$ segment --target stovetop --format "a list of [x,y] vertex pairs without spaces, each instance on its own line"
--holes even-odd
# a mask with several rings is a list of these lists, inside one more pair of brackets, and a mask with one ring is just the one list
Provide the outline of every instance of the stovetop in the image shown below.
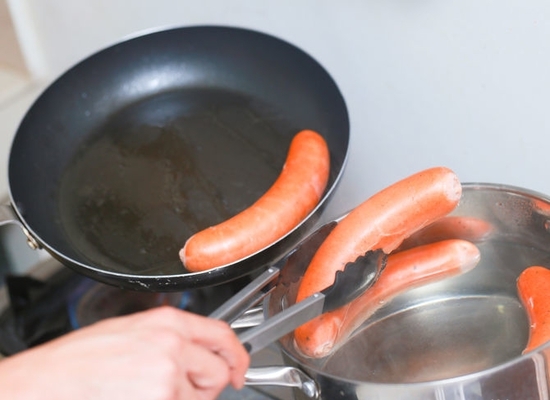
[[[11,275],[4,276],[4,284],[0,288],[0,357],[12,355],[104,318],[127,314],[162,304],[168,304],[203,315],[208,315],[245,284],[237,282],[233,285],[221,285],[214,288],[204,288],[189,290],[179,293],[157,293],[128,291],[94,281],[65,267],[53,259],[48,259],[33,267],[25,276]],[[246,387],[239,392],[229,387],[220,395],[219,400],[247,399],[292,399],[291,391],[284,388],[266,387],[258,388]],[[252,366],[282,365],[282,359],[276,344],[252,356]]]

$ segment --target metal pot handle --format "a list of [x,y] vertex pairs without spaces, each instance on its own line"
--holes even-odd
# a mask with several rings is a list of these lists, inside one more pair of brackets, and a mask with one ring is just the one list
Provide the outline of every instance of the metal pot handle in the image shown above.
[[258,306],[250,309],[246,311],[239,317],[230,324],[231,328],[234,330],[255,327],[259,325],[265,321],[264,309],[262,303]]
[[263,386],[267,385],[287,387],[300,389],[306,396],[313,399],[318,399],[320,392],[317,383],[305,373],[299,369],[294,367],[281,367],[271,366],[269,367],[261,367],[249,368],[245,376],[245,385],[250,386]]
[[27,243],[31,249],[36,250],[41,248],[40,244],[34,238],[19,219],[16,214],[11,204],[0,204],[0,227],[9,224],[15,224],[19,226],[22,230],[27,239]]

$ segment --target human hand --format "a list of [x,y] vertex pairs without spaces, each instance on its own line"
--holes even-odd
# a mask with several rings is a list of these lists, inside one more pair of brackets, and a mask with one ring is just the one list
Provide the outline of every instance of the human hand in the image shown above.
[[234,333],[226,323],[169,307],[161,307],[127,316],[104,320],[3,360],[0,363],[0,398],[9,398],[14,400],[33,399],[89,399],[100,400],[131,399],[138,400],[215,399],[229,383],[239,390],[244,384],[244,376],[250,361],[248,354]]

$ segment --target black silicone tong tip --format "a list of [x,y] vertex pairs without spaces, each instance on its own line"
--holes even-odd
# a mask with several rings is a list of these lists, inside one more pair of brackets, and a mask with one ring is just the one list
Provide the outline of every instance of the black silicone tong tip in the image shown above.
[[325,301],[323,307],[323,313],[334,310],[345,305],[361,295],[377,281],[387,262],[387,255],[381,250],[372,250],[359,257],[353,262],[347,263],[343,270],[336,273],[334,283],[329,287],[320,292],[325,296]]

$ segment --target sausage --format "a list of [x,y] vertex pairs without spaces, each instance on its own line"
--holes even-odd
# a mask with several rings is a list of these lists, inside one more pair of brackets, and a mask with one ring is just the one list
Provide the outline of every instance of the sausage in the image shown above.
[[395,296],[419,286],[431,283],[469,271],[477,265],[480,259],[480,253],[477,246],[468,241],[456,239],[451,239],[421,246],[389,255],[387,261],[386,267],[381,274],[377,282],[362,295],[342,308],[322,315],[297,329],[294,334],[295,342],[298,350],[306,356],[317,358],[323,357],[339,348],[352,333],[377,310],[390,301]]
[[518,296],[527,312],[530,325],[529,332],[529,339],[523,353],[527,353],[550,340],[550,270],[542,266],[531,266],[522,271],[517,280],[517,284]]
[[298,290],[297,301],[301,301],[307,297],[326,288],[334,282],[335,274],[338,270],[342,270],[346,263],[371,250],[381,249],[388,254],[400,245],[403,240],[417,231],[449,213],[458,205],[462,192],[461,183],[453,171],[444,167],[435,167],[421,171],[395,183],[372,196],[357,207],[342,219],[321,245],[313,257],[305,273]]
[[400,251],[420,245],[431,243],[442,240],[453,239],[461,239],[476,243],[488,239],[493,231],[493,227],[491,223],[480,218],[465,216],[447,216],[437,220],[431,224],[413,234],[404,240],[402,244],[395,250]]
[[[458,204],[462,194],[462,186],[456,174],[446,167],[433,167],[419,172],[397,182],[372,196],[349,213],[331,232],[314,255],[299,286],[296,301],[298,302],[317,292],[321,291],[333,283],[337,271],[342,270],[346,263],[371,250],[381,249],[388,254],[400,245],[403,240],[412,234],[452,211]],[[329,337],[324,341],[309,343],[313,327],[318,325],[318,320],[313,320],[294,330],[297,346],[313,356],[325,353],[323,349],[335,337]],[[322,319],[330,326],[330,318],[337,324],[343,317],[344,307],[331,313]]]
[[179,253],[181,261],[188,270],[193,272],[202,271],[234,262],[259,251],[285,235],[301,222],[318,204],[325,190],[329,178],[330,156],[327,144],[321,135],[311,130],[304,130],[296,134],[290,145],[286,160],[280,175],[266,193],[248,208],[224,222],[201,231],[190,237]]

